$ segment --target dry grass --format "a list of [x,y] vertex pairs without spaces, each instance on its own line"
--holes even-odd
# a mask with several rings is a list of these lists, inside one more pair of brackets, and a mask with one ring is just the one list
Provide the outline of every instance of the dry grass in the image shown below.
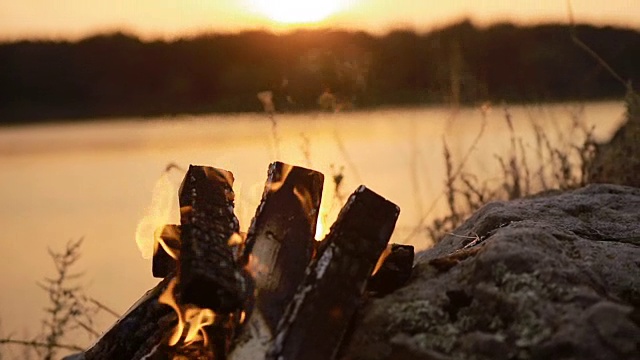
[[[80,342],[81,338],[96,339],[100,333],[95,329],[93,320],[98,313],[105,312],[111,314],[117,318],[118,314],[100,302],[86,295],[81,281],[82,273],[76,272],[75,267],[81,254],[80,249],[83,239],[79,240],[68,242],[63,250],[59,252],[49,249],[49,253],[54,263],[56,271],[52,277],[46,277],[38,284],[47,294],[50,304],[44,309],[45,315],[42,321],[42,329],[40,333],[32,338],[24,337],[16,337],[12,334],[0,337],[0,348],[11,346],[19,346],[24,347],[21,355],[14,358],[27,359],[35,358],[48,360],[58,359],[60,351],[82,351],[85,347]],[[0,353],[0,359],[4,359],[2,351]]]
[[[570,139],[581,139],[578,143],[567,142],[555,144],[551,141],[548,134],[535,122],[531,120],[530,125],[535,135],[535,142],[531,145],[526,144],[522,137],[514,130],[512,114],[505,108],[504,119],[509,132],[509,148],[507,153],[494,155],[501,171],[497,178],[485,179],[466,170],[466,166],[484,132],[484,125],[462,159],[456,162],[445,140],[443,147],[443,157],[445,164],[445,189],[443,194],[447,204],[447,212],[416,228],[411,237],[423,232],[435,243],[451,232],[475,211],[488,202],[498,200],[510,200],[533,195],[538,192],[555,189],[566,190],[586,185],[596,146],[593,136],[593,128],[588,128],[580,118],[575,117],[570,130]],[[530,156],[535,156],[536,167],[531,166]]]
[[[424,231],[431,240],[436,243],[458,226],[469,216],[487,202],[495,200],[510,200],[553,189],[566,190],[583,186],[590,182],[607,182],[638,186],[637,171],[640,167],[640,159],[635,156],[640,137],[640,95],[634,91],[630,83],[626,81],[603,59],[578,37],[574,27],[571,33],[573,42],[604,69],[626,89],[626,123],[614,136],[609,144],[598,144],[594,139],[594,128],[587,127],[582,117],[575,115],[568,137],[558,145],[553,145],[547,133],[534,121],[530,122],[535,135],[535,142],[533,149],[528,150],[522,138],[514,130],[511,114],[505,109],[505,119],[510,135],[510,148],[508,154],[495,156],[502,171],[497,183],[490,184],[487,180],[481,181],[479,177],[463,170],[468,159],[468,154],[476,147],[478,139],[469,147],[469,151],[456,166],[446,142],[443,147],[443,155],[446,167],[444,195],[447,199],[448,213],[437,217],[430,223],[425,225],[425,216],[419,223],[410,237]],[[532,153],[536,155],[537,168],[530,168],[528,157]],[[569,20],[574,26],[573,12],[570,0],[567,0]],[[566,139],[582,139],[577,144]]]

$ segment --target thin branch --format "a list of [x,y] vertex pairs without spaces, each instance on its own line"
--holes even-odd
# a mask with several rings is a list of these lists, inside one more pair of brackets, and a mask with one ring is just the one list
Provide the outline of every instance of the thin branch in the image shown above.
[[339,134],[336,128],[334,131],[334,138],[338,147],[338,148],[347,164],[354,175],[355,179],[358,183],[362,183],[362,179],[359,173],[355,164],[352,160]]
[[86,301],[87,300],[97,306],[99,309],[103,310],[117,318],[120,318],[121,314],[118,313],[102,303],[95,299],[90,297],[86,297]]
[[469,239],[473,239],[478,240],[481,238],[476,234],[474,233],[475,236],[468,236],[456,234],[452,232],[448,232],[447,234],[455,237]]
[[470,146],[460,162],[457,168],[452,175],[453,178],[457,178],[460,174],[465,166],[470,156],[476,148],[476,147],[484,133],[487,124],[486,117],[483,117],[481,124],[481,127],[479,132],[472,142]]
[[100,332],[99,332],[93,328],[89,325],[77,319],[75,319],[75,322],[86,331],[92,335],[96,337],[98,337],[100,336]]
[[[484,133],[487,124],[486,117],[487,116],[483,116],[481,127],[479,132],[473,141],[456,169],[452,174],[452,178],[457,178],[462,171],[471,154],[476,148],[476,147]],[[437,204],[440,200],[445,194],[442,192],[436,197],[431,205],[427,211],[423,213],[418,222],[411,232],[407,235],[403,241],[403,243],[408,243],[410,239],[411,239],[419,233],[424,226],[427,219],[436,208]]]
[[10,344],[35,347],[48,348],[54,347],[55,348],[76,351],[82,351],[85,349],[76,345],[65,344],[61,344],[57,343],[53,344],[41,342],[30,340],[8,339],[0,339],[0,345]]

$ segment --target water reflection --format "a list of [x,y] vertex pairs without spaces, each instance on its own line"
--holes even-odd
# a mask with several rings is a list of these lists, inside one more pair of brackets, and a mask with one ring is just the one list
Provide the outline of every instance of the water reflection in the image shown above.
[[[0,264],[1,277],[0,316],[4,330],[37,332],[41,315],[37,310],[46,306],[46,295],[34,283],[52,271],[46,250],[47,246],[60,247],[70,239],[85,237],[84,252],[79,266],[85,270],[90,294],[122,312],[157,281],[151,277],[150,262],[141,257],[134,240],[136,225],[144,215],[159,174],[170,162],[185,167],[190,163],[210,165],[231,170],[235,175],[236,210],[242,229],[246,229],[259,201],[269,163],[275,160],[312,167],[326,174],[324,202],[335,201],[332,173],[344,166],[341,188],[348,194],[361,182],[399,205],[403,210],[392,242],[403,240],[430,208],[434,216],[445,207],[444,202],[435,201],[442,192],[444,179],[443,138],[447,143],[454,159],[461,159],[478,134],[483,118],[486,114],[486,130],[468,161],[468,170],[488,178],[500,171],[494,156],[509,149],[509,130],[501,109],[462,109],[454,114],[447,108],[433,107],[416,109],[392,109],[369,112],[276,115],[278,133],[277,150],[270,120],[260,114],[229,116],[189,116],[166,119],[100,121],[78,124],[37,125],[0,129],[0,227],[3,231],[0,250],[5,259]],[[581,116],[588,125],[596,125],[596,136],[601,140],[609,137],[621,121],[624,108],[618,101],[575,105],[517,106],[510,109],[514,127],[526,145],[534,142],[531,121],[547,131],[552,142],[570,138],[572,117]],[[408,240],[420,249],[430,245],[420,233]]]

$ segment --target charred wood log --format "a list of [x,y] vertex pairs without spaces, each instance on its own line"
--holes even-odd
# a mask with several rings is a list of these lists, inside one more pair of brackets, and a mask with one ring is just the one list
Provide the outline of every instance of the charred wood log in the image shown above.
[[322,252],[308,267],[305,278],[288,307],[277,329],[275,340],[267,355],[266,359],[312,359],[325,360],[334,358],[350,321],[358,306],[368,278],[387,243],[394,229],[399,212],[398,207],[361,185],[349,199],[341,211],[328,236]]
[[390,293],[403,286],[409,279],[412,273],[414,258],[414,247],[410,245],[391,244],[379,260],[379,266],[367,283],[367,291],[371,292],[378,296],[383,296]]
[[[270,165],[264,193],[244,244],[238,232],[238,222],[234,214],[233,176],[229,171],[201,166],[190,166],[180,189],[181,224],[164,227],[153,258],[153,275],[166,278],[139,301],[80,358],[87,359],[215,359],[220,360],[279,359],[334,359],[369,280],[369,291],[381,294],[391,291],[411,275],[413,246],[392,245],[385,259],[380,257],[393,231],[399,212],[397,206],[361,185],[348,200],[321,246],[317,247],[314,238],[324,176],[312,170],[277,162]],[[196,319],[196,306],[210,312],[204,329],[187,319]],[[375,276],[370,276],[377,262],[380,264]],[[248,321],[241,321],[245,310]],[[193,337],[194,332],[200,332],[201,338]],[[248,268],[255,277],[248,276]]]
[[153,289],[149,291],[124,315],[85,352],[68,356],[63,360],[109,360],[113,359],[136,360],[168,360],[185,358],[192,359],[212,359],[221,360],[225,359],[230,345],[229,340],[233,337],[234,319],[228,315],[223,314],[217,317],[214,324],[205,328],[208,338],[207,344],[201,341],[186,346],[181,343],[176,346],[169,345],[169,339],[173,336],[178,320],[178,315],[171,307],[159,301],[161,296],[167,291],[175,277],[172,273]]
[[[177,275],[170,274],[155,288],[150,291],[92,347],[85,354],[86,359],[156,359],[171,358],[171,354],[178,355],[180,351],[200,351],[189,355],[198,358],[212,358],[207,353],[215,354],[217,359],[224,359],[232,336],[232,326],[218,322],[217,326],[223,326],[223,330],[217,329],[211,339],[214,346],[202,347],[201,351],[194,347],[187,348],[169,347],[167,343],[177,323],[178,316],[172,308],[159,302],[160,297],[174,280],[178,278],[178,290],[174,296],[180,304],[190,304],[214,310],[224,320],[232,316],[249,296],[249,286],[244,274],[237,264],[233,249],[228,242],[238,230],[238,223],[233,211],[234,194],[232,189],[233,175],[229,172],[209,167],[190,166],[180,190],[181,219],[178,270]],[[165,264],[157,251],[153,271],[158,274],[165,272],[172,262],[165,258]],[[176,247],[176,236],[168,233],[178,228],[169,226],[165,228],[165,238],[171,238],[166,244],[165,254]]]
[[261,311],[270,328],[274,331],[286,306],[304,277],[304,273],[313,255],[315,242],[314,237],[322,192],[323,182],[323,175],[318,172],[300,167],[288,165],[277,161],[270,166],[263,197],[248,233],[245,254],[245,260],[250,256],[256,263],[252,273],[259,298],[256,301],[256,310]]
[[247,296],[248,289],[247,278],[238,265],[229,242],[239,229],[238,221],[233,212],[234,207],[233,176],[231,172],[210,167],[190,165],[179,192],[179,199],[181,210],[181,238],[180,259],[178,268],[179,286],[183,302],[211,309],[217,313],[231,313],[241,308]]
[[256,299],[235,350],[229,357],[234,360],[245,359],[250,360],[263,358],[284,311],[304,277],[306,269],[313,255],[315,242],[314,237],[322,192],[323,182],[323,174],[304,168],[276,162],[270,165],[262,199],[248,233],[244,255],[254,279]]
[[[162,243],[158,242],[155,245],[155,249],[152,261],[152,273],[155,278],[165,278],[171,273],[175,272],[177,265],[177,254],[179,254],[180,248],[180,234],[181,230],[179,225],[167,225],[162,228],[159,236]],[[170,254],[170,253],[174,254],[175,258]]]
[[108,330],[85,352],[85,359],[90,360],[129,359],[136,360],[141,359],[144,354],[149,352],[160,343],[165,336],[170,333],[177,323],[177,315],[170,307],[159,302],[159,297],[167,288],[174,275],[166,278],[155,287],[149,291],[136,303]]
[[[189,359],[224,360],[229,349],[230,341],[234,336],[233,332],[236,326],[234,314],[219,314],[205,315],[210,309],[199,309],[191,305],[181,305],[180,293],[176,289],[174,281],[168,285],[166,291],[159,297],[159,302],[172,306],[181,325],[173,328],[166,326],[150,336],[147,341],[134,356],[133,359],[151,359],[162,360]],[[210,321],[202,322],[193,319],[204,320],[208,316]],[[204,315],[200,316],[194,312]]]

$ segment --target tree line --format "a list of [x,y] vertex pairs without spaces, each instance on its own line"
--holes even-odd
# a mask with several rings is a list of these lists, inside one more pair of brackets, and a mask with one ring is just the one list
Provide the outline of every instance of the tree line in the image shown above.
[[144,41],[132,35],[117,33],[93,36],[77,41],[18,41],[0,44],[0,122],[7,123],[53,119],[75,119],[110,116],[146,116],[185,113],[262,111],[263,107],[256,94],[271,90],[276,111],[303,111],[319,109],[328,97],[332,106],[360,108],[452,102],[465,104],[488,101],[535,102],[612,98],[624,95],[624,88],[601,66],[571,41],[572,30],[625,79],[637,84],[640,80],[640,32],[630,29],[579,25],[573,28],[559,24],[524,26],[503,23],[481,28],[467,20],[425,33],[399,29],[378,37],[364,32],[336,30],[302,30],[281,34],[259,31],[248,31],[234,34],[208,34],[168,41]]

